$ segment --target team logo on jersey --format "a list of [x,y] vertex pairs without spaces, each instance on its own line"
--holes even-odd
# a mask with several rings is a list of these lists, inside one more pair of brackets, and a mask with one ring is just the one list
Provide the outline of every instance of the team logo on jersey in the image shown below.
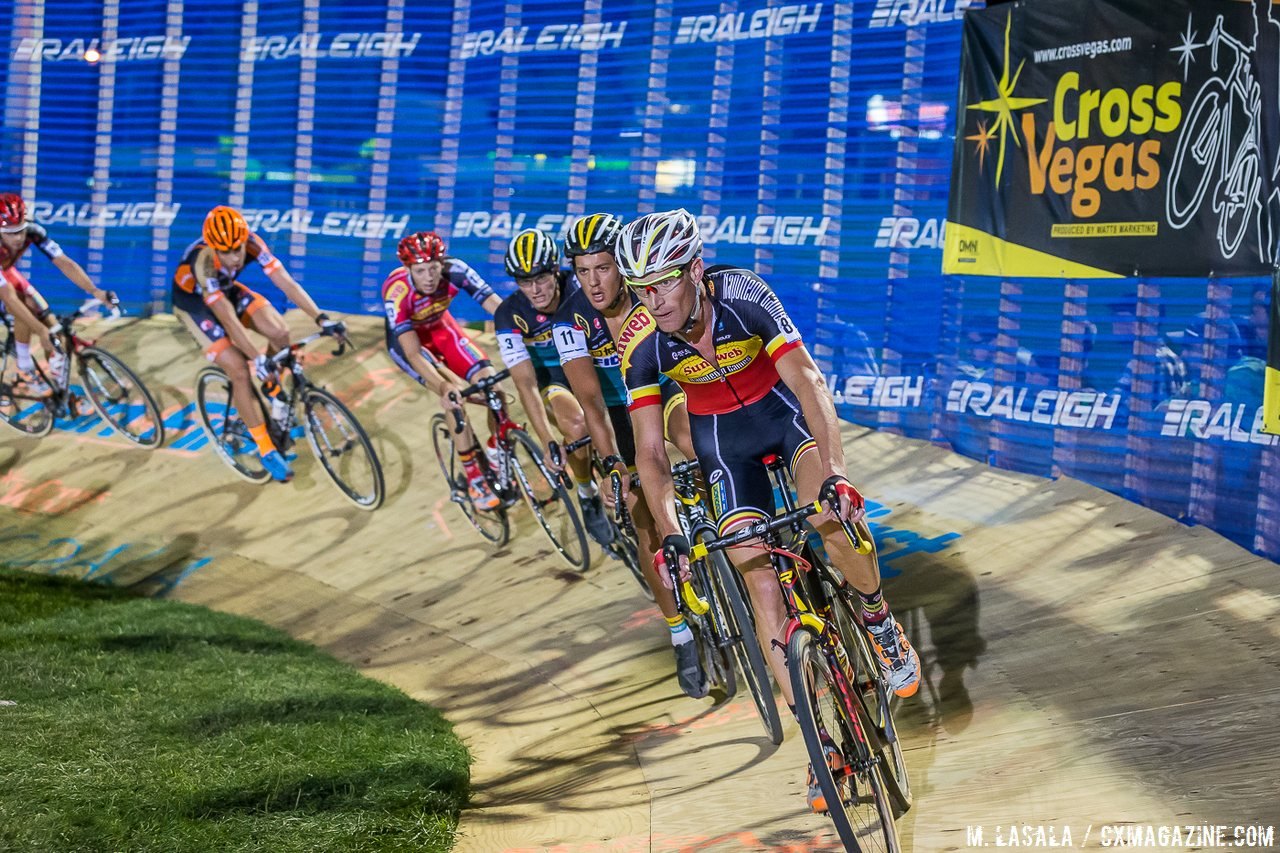
[[713,471],[709,478],[709,483],[713,485],[720,481],[724,475],[723,469],[718,468]]
[[574,316],[574,322],[576,327],[584,331],[590,331],[591,326],[582,315],[575,313]]
[[536,321],[540,324],[545,322],[547,318],[544,314],[540,313],[536,315]]
[[722,481],[713,484],[711,488],[711,495],[714,514],[718,517],[723,515],[727,504],[725,483]]
[[408,287],[404,280],[397,280],[387,289],[386,299],[389,301],[397,301],[405,297],[408,293]]
[[643,310],[633,311],[619,336],[617,345],[620,350],[624,350],[630,342],[653,326],[654,321],[649,313]]
[[598,331],[602,330],[602,325],[598,316],[594,320],[594,328]]
[[520,329],[522,333],[527,334],[529,331],[529,326],[522,316],[517,314],[513,317],[516,326]]

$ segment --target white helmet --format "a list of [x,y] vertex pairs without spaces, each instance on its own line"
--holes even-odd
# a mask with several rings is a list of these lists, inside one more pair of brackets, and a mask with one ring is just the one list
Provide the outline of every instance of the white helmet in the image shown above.
[[615,250],[615,258],[622,275],[629,280],[641,279],[653,273],[683,266],[702,254],[703,243],[696,220],[686,209],[680,209],[649,214],[639,218],[626,225],[619,236]]

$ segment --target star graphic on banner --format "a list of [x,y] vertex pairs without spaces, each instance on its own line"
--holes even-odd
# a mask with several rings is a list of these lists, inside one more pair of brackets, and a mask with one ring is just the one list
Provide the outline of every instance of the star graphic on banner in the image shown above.
[[1186,32],[1181,35],[1181,42],[1178,46],[1170,48],[1170,52],[1179,54],[1178,62],[1183,66],[1184,82],[1188,77],[1190,64],[1195,61],[1194,52],[1205,44],[1196,43],[1195,38],[1197,34],[1192,28],[1191,14],[1188,14]]
[[1009,135],[1012,133],[1015,146],[1020,147],[1013,113],[1046,102],[1046,98],[1029,98],[1015,97],[1013,93],[1025,63],[1025,58],[1020,63],[1011,81],[1009,75],[1010,36],[1012,13],[1006,19],[1003,67],[1000,80],[997,84],[997,94],[995,98],[968,105],[968,109],[996,113],[996,120],[990,131],[993,137],[998,132],[1000,139],[995,181],[999,184],[1003,169]]
[[990,147],[990,141],[995,138],[995,134],[993,130],[989,130],[985,121],[979,121],[977,133],[966,136],[965,139],[976,143],[975,148],[979,158],[980,174],[984,170],[985,156]]

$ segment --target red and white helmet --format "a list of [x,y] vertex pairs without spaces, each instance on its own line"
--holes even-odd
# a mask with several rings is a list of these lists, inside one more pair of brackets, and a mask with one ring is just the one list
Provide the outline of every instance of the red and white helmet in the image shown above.
[[701,255],[703,243],[696,220],[686,209],[681,209],[645,215],[624,226],[619,236],[615,250],[615,259],[624,278],[630,280],[641,279],[654,273],[681,267]]
[[26,225],[27,218],[27,210],[24,200],[16,193],[2,193],[0,197],[0,229],[16,231]]
[[445,245],[441,237],[435,233],[430,231],[416,233],[403,238],[398,245],[397,254],[402,263],[407,267],[417,263],[441,260],[445,257]]

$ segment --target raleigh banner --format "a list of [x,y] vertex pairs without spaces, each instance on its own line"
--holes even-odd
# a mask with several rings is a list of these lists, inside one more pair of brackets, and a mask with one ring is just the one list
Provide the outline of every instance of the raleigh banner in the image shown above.
[[1267,274],[1274,267],[1280,208],[1280,0],[1175,0],[1064,0],[1001,5],[965,16],[958,115],[943,269],[952,274],[1094,278],[1142,275],[1210,276]]

